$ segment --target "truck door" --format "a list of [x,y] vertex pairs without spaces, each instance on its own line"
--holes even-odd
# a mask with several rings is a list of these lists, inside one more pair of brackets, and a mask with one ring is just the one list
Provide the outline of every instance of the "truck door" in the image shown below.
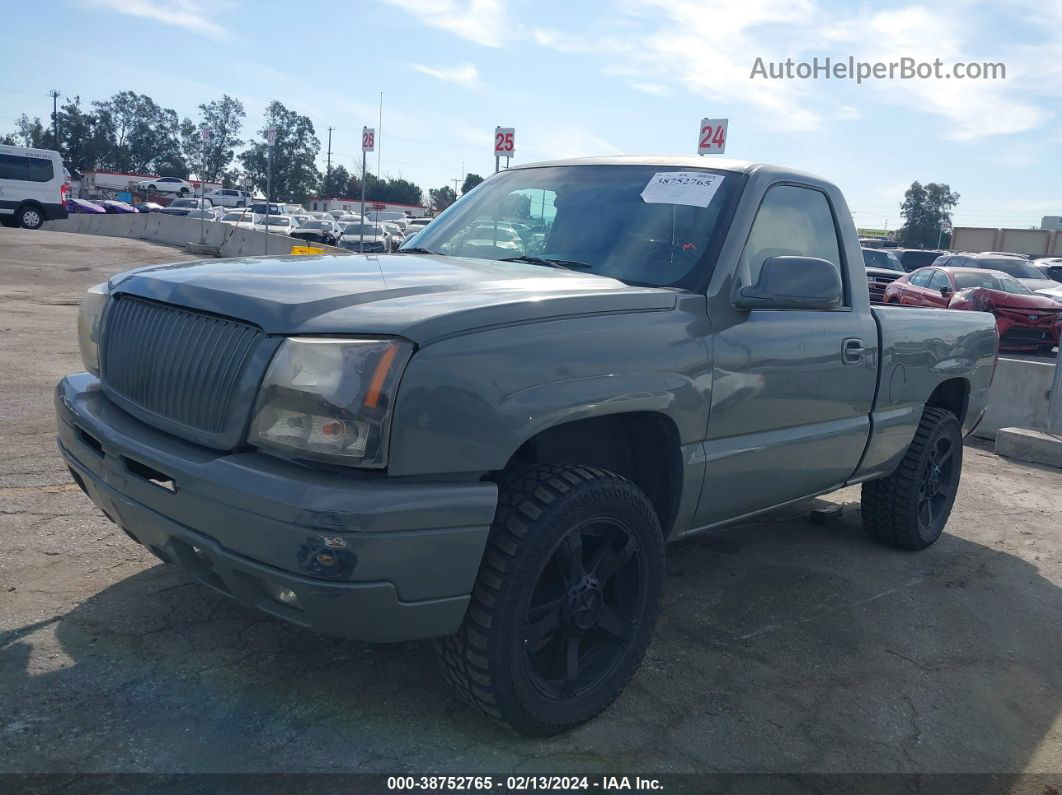
[[710,290],[708,306],[714,329],[714,363],[710,415],[704,448],[707,467],[696,522],[699,527],[839,487],[856,470],[871,430],[869,417],[876,388],[878,339],[857,244],[846,247],[836,219],[849,213],[839,192],[831,199],[825,188],[776,182],[764,191],[737,264],[720,261],[717,267],[739,275],[743,284],[754,284],[766,259],[789,255],[826,259],[839,269],[844,290],[841,306],[826,310],[735,309],[729,289]]

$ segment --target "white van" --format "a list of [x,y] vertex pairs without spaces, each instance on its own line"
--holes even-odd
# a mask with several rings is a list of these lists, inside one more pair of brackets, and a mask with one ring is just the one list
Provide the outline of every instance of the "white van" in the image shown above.
[[38,229],[44,221],[68,218],[65,203],[69,187],[60,154],[56,151],[5,145],[0,145],[0,218],[12,218],[17,225],[29,229]]

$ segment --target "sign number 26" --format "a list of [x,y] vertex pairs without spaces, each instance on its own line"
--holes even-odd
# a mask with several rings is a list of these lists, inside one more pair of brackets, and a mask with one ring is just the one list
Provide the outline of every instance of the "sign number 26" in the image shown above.
[[725,153],[728,119],[712,119],[706,118],[701,121],[698,140],[698,154]]
[[363,152],[367,152],[374,151],[375,139],[375,132],[374,128],[366,128],[363,128],[362,145]]

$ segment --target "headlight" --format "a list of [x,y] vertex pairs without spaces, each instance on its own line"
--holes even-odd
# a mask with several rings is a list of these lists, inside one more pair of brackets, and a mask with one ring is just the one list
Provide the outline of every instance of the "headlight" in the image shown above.
[[285,340],[276,353],[263,380],[248,438],[249,443],[288,455],[368,468],[385,467],[391,412],[400,376],[412,353],[412,343],[400,340],[293,337]]
[[99,375],[99,363],[98,350],[100,323],[109,295],[108,283],[104,282],[88,289],[81,302],[78,319],[78,339],[81,356],[84,367],[94,375]]

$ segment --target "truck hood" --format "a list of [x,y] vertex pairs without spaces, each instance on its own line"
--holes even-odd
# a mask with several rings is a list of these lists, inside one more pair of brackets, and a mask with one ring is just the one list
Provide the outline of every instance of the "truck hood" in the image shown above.
[[190,262],[141,268],[112,277],[111,293],[126,293],[170,304],[249,321],[270,334],[375,334],[404,336],[422,345],[436,338],[483,327],[606,312],[659,311],[674,308],[677,293],[667,289],[630,286],[612,278],[522,263],[440,256],[351,254],[345,255],[260,257]]

